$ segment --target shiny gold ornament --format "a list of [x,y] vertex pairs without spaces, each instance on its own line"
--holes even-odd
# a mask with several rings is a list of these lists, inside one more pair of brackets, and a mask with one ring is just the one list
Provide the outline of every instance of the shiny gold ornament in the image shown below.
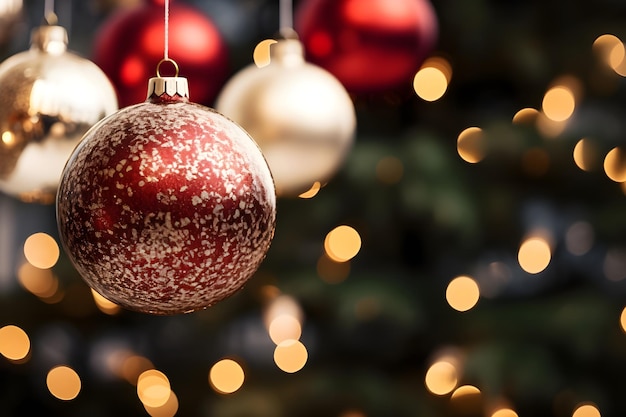
[[0,96],[0,190],[27,202],[50,203],[54,201],[62,170],[70,154],[85,132],[94,124],[105,116],[116,111],[118,106],[115,90],[104,73],[94,63],[67,50],[68,39],[66,30],[62,26],[44,25],[32,31],[30,49],[12,56],[0,64],[0,85],[2,89]]
[[302,44],[296,39],[283,39],[271,45],[270,64],[261,68],[251,65],[239,72],[225,85],[216,102],[216,109],[239,124],[255,139],[265,156],[275,181],[277,194],[283,197],[295,196],[309,189],[316,182],[324,183],[332,177],[340,167],[353,143],[356,124],[356,118],[352,100],[340,82],[326,70],[305,61]]

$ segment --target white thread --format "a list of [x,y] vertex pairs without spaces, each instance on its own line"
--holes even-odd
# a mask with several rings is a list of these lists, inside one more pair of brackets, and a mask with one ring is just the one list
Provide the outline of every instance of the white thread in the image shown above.
[[55,15],[54,8],[55,10],[54,4],[54,0],[45,0],[44,7],[44,18],[48,24],[56,24],[56,22],[52,22],[50,21]]
[[165,60],[169,60],[169,0],[165,0],[164,4],[165,4],[164,28],[164,58]]
[[283,34],[289,34],[293,29],[293,5],[292,0],[280,0],[279,28],[279,32]]

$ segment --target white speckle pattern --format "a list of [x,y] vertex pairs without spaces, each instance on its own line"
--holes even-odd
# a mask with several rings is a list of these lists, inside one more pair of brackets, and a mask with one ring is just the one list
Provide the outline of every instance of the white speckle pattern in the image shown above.
[[276,207],[274,184],[267,164],[257,145],[243,129],[212,109],[182,100],[159,101],[151,100],[119,111],[97,123],[84,137],[68,161],[62,176],[57,199],[57,214],[61,240],[73,264],[86,282],[105,297],[131,310],[162,315],[190,312],[205,308],[231,295],[243,286],[264,259],[274,234]]

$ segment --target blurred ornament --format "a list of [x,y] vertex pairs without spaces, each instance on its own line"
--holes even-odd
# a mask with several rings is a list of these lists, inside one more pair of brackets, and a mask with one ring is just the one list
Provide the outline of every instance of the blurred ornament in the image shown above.
[[430,2],[425,0],[304,0],[298,9],[295,26],[305,46],[307,57],[311,62],[319,65],[334,74],[351,93],[359,94],[368,93],[378,93],[401,88],[410,89],[413,78],[424,60],[434,47],[438,34],[438,25],[435,12]]
[[53,203],[62,170],[70,154],[85,132],[94,124],[105,116],[117,110],[117,102],[114,89],[104,73],[92,62],[67,50],[68,39],[66,31],[62,26],[44,25],[32,31],[30,50],[19,53],[5,60],[0,66],[0,83],[3,89],[0,101],[0,190],[28,202]]
[[88,284],[106,298],[131,310],[162,315],[189,312],[205,308],[233,294],[245,284],[263,260],[273,237],[275,222],[276,198],[271,174],[259,148],[244,130],[214,110],[189,101],[186,77],[161,77],[157,69],[157,77],[150,79],[147,101],[120,110],[94,126],[86,135],[71,157],[63,173],[57,201],[57,214],[61,239],[72,262]]
[[270,64],[261,68],[253,64],[243,69],[227,83],[217,99],[216,106],[218,110],[238,123],[257,141],[267,160],[275,180],[278,196],[295,196],[309,189],[316,182],[325,182],[336,172],[345,158],[353,142],[356,122],[354,107],[350,97],[338,80],[325,70],[304,60],[303,47],[298,39],[281,39],[270,46],[271,54]]
[[4,44],[9,38],[14,27],[18,22],[21,16],[23,5],[21,0],[0,0],[0,45]]
[[[121,10],[104,23],[97,32],[94,45],[94,60],[110,78],[116,88],[121,107],[142,102],[145,98],[146,79],[152,76],[154,66],[162,57],[161,40],[164,36],[163,17],[163,1],[153,0],[139,7]],[[212,103],[228,74],[228,61],[227,50],[219,32],[211,20],[196,9],[180,4],[173,4],[169,24],[169,41],[172,49],[176,51],[175,60],[186,69],[186,74],[190,87],[194,94],[194,101],[206,105]]]

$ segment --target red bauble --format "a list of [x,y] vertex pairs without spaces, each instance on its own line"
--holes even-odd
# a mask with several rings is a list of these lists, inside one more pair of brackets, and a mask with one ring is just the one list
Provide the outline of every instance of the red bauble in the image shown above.
[[438,26],[435,12],[429,0],[304,0],[296,12],[295,27],[305,47],[308,60],[326,69],[339,79],[348,91],[355,94],[366,93],[378,93],[401,88],[406,89],[410,87],[415,74],[436,43],[438,32]]
[[[145,101],[146,80],[154,75],[154,67],[164,55],[164,10],[163,3],[155,0],[147,4],[115,13],[99,28],[95,38],[93,60],[111,80],[117,91],[120,108]],[[211,105],[228,76],[228,56],[226,46],[215,25],[200,11],[185,5],[175,3],[170,6],[168,43],[172,58],[184,69],[184,76],[188,79],[194,102],[206,105]]]
[[70,259],[84,280],[103,296],[131,310],[161,315],[183,313],[205,308],[233,294],[252,276],[265,256],[274,233],[276,200],[271,174],[258,146],[243,129],[212,109],[192,103],[172,91],[180,91],[180,77],[151,79],[151,89],[156,79],[156,94],[143,103],[122,109],[94,125],[86,134],[71,156],[63,172],[57,200],[57,215],[61,241]]

